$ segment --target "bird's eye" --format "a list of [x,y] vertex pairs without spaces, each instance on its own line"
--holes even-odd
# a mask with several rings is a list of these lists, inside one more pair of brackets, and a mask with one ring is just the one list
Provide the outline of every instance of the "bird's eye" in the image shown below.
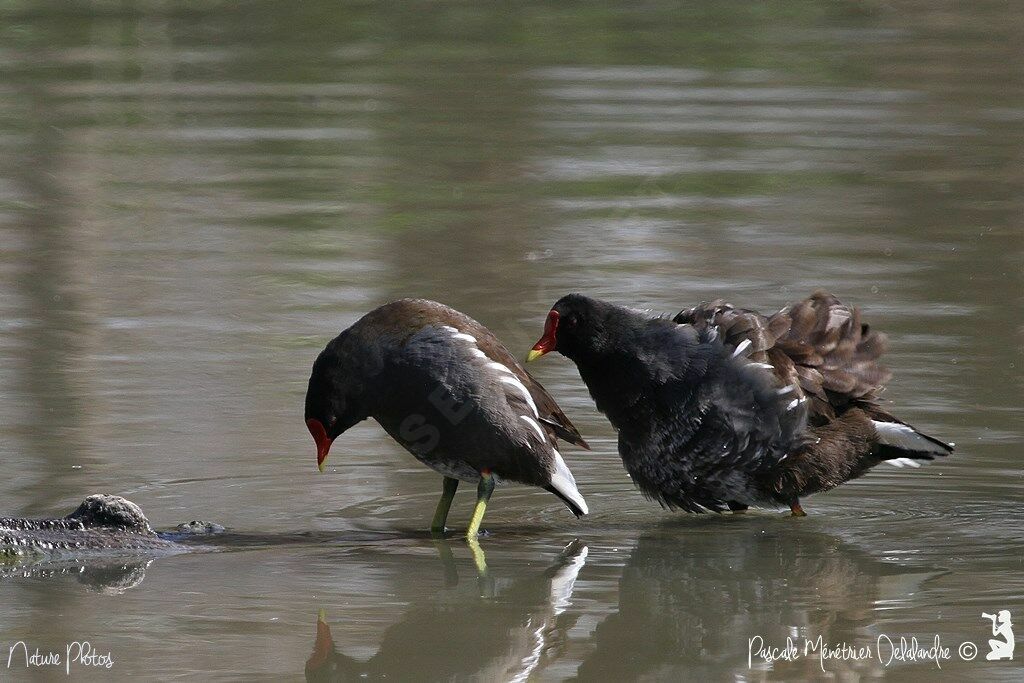
[[574,328],[578,326],[579,322],[579,317],[576,313],[568,315],[565,321],[566,326],[570,328]]

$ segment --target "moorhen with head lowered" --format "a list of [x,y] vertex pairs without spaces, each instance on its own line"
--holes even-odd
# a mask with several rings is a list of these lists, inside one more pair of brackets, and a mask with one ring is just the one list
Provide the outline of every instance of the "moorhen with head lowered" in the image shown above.
[[693,512],[745,509],[749,506],[789,506],[794,516],[804,516],[799,497],[830,489],[863,474],[880,462],[912,467],[952,452],[953,446],[926,435],[880,408],[876,397],[891,374],[876,362],[885,349],[885,337],[861,323],[860,312],[821,290],[769,317],[717,301],[682,311],[672,319],[574,294],[559,299],[548,315],[543,335],[528,356],[528,361],[554,350],[573,360],[597,405],[618,431],[619,452],[627,471],[644,494],[667,507]]
[[489,498],[497,482],[510,481],[541,487],[557,495],[577,517],[589,512],[571,473],[555,446],[556,436],[588,449],[586,442],[541,384],[535,381],[487,328],[460,312],[433,301],[404,298],[371,311],[329,343],[313,364],[305,402],[305,422],[316,443],[321,472],[333,440],[355,424],[371,416],[419,461],[444,475],[443,491],[430,529],[442,532],[459,481],[478,483],[478,500],[466,535],[475,538]]

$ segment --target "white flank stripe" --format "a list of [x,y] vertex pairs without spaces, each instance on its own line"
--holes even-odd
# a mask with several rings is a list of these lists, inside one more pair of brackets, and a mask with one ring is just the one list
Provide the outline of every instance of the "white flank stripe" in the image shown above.
[[536,432],[541,441],[546,444],[547,440],[540,425],[537,421],[532,418],[528,416],[520,416],[520,418],[528,423]]
[[746,339],[737,346],[732,355],[733,358],[740,356],[751,344],[751,340]]
[[792,385],[787,385],[787,386],[777,390],[776,393],[781,396],[781,395],[785,395],[794,391],[795,387]]
[[754,362],[752,361],[748,363],[749,366],[769,370],[774,370],[774,368],[770,363]]
[[476,345],[476,339],[472,336],[468,334],[460,332],[457,332],[451,335],[453,338],[468,341]]
[[470,350],[474,357],[483,358],[487,358],[486,354],[485,354],[479,349],[474,347],[470,349]]
[[509,374],[514,376],[514,372],[506,366],[500,363],[496,362],[490,362],[485,365],[492,369]]
[[514,387],[521,392],[524,398],[529,405],[535,417],[539,417],[539,413],[535,403],[526,387],[514,376],[504,376],[499,377],[502,382],[510,386]]

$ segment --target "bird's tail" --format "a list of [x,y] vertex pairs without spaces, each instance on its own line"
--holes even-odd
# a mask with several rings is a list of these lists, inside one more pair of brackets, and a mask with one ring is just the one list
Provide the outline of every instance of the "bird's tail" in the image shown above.
[[879,455],[885,462],[898,467],[920,467],[923,461],[930,461],[953,453],[954,445],[924,434],[910,425],[897,421],[871,420],[878,435]]
[[578,490],[574,477],[557,450],[552,449],[554,457],[554,470],[551,475],[551,484],[546,489],[560,498],[578,518],[589,513],[586,502]]

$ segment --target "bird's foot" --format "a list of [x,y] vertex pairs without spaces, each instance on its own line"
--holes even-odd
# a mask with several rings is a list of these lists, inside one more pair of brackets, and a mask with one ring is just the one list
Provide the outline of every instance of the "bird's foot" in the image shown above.
[[791,517],[804,517],[808,515],[802,508],[799,501],[795,501],[790,504],[791,512]]

